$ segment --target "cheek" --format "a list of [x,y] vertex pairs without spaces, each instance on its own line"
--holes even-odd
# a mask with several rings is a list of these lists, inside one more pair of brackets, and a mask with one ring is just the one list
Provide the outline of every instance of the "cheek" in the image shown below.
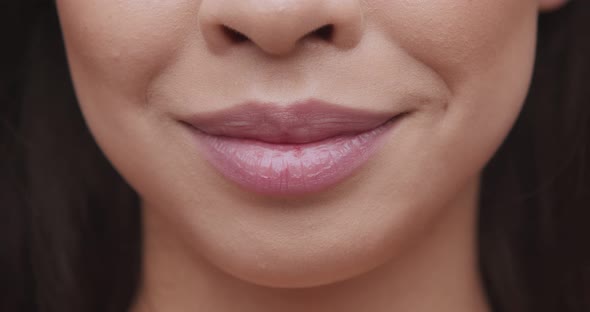
[[[430,207],[430,213],[439,213],[441,201],[448,200],[471,179],[478,174],[500,145],[516,119],[526,96],[533,66],[535,46],[536,20],[536,6],[534,1],[497,0],[493,1],[446,0],[438,1],[384,1],[374,1],[376,10],[371,10],[371,26],[410,55],[430,68],[443,80],[451,94],[443,109],[438,106],[423,106],[397,137],[404,138],[387,152],[387,161],[392,164],[389,175],[398,177],[397,181],[388,182],[386,175],[376,184],[387,185],[384,189],[395,200],[422,207]],[[417,194],[415,190],[427,190]]]
[[178,166],[168,161],[162,166],[161,151],[178,149],[178,142],[170,139],[169,124],[151,118],[162,110],[146,104],[147,91],[152,80],[172,62],[176,60],[178,51],[195,31],[196,23],[194,12],[200,1],[186,0],[168,0],[164,1],[146,0],[56,0],[71,75],[78,101],[84,117],[96,141],[112,163],[135,188],[142,189],[153,187],[154,172],[176,172]]
[[192,27],[196,27],[197,22],[193,13],[200,1],[177,0],[157,1],[130,1],[108,0],[95,1],[57,0],[57,7],[70,65],[77,80],[100,82],[100,86],[112,91],[121,92],[123,96],[135,96],[143,93],[151,78],[175,58],[175,52],[185,43],[189,33],[194,33]]
[[430,129],[431,138],[425,138],[426,142],[432,141],[430,146],[441,146],[440,156],[449,155],[449,162],[455,165],[455,160],[470,155],[479,163],[492,155],[510,129],[519,112],[527,92],[533,66],[536,33],[537,3],[532,0],[506,0],[484,1],[458,0],[426,1],[383,1],[374,1],[382,10],[375,10],[374,20],[380,30],[385,32],[390,41],[394,42],[418,60],[434,70],[444,81],[451,95],[446,107],[440,113],[445,115],[425,114],[424,127]]
[[[533,35],[531,26],[535,24],[536,16],[536,0],[506,0],[484,1],[460,0],[425,1],[400,1],[378,0],[373,4],[380,9],[374,11],[378,29],[386,31],[390,39],[421,61],[441,74],[451,89],[474,74],[480,74],[497,65],[499,58],[510,57],[510,53],[520,53],[523,49],[530,49],[530,39]],[[515,51],[510,49],[521,49]]]

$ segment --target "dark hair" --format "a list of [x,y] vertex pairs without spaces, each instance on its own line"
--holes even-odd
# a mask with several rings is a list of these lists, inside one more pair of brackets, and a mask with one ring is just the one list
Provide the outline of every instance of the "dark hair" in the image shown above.
[[[5,62],[0,79],[0,311],[62,312],[67,311],[126,311],[132,302],[140,281],[141,253],[141,214],[138,197],[113,168],[96,145],[85,124],[78,106],[68,68],[54,0],[19,0],[1,4],[4,44],[0,53]],[[549,311],[590,312],[590,1],[577,0],[559,11],[541,16],[536,64],[532,85],[522,113],[510,134],[484,171],[480,201],[479,236],[480,268],[490,303],[497,312]]]

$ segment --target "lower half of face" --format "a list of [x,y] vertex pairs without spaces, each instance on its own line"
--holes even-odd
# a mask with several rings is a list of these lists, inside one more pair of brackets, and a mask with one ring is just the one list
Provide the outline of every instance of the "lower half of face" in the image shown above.
[[[493,1],[448,0],[442,1],[343,1],[339,9],[328,1],[286,1],[283,10],[276,8],[276,1],[178,0],[148,2],[107,0],[99,1],[57,0],[74,85],[85,118],[97,142],[111,162],[141,197],[146,211],[173,226],[169,228],[195,252],[225,272],[254,283],[277,286],[311,286],[341,280],[359,274],[403,254],[410,244],[417,243],[454,211],[453,207],[477,181],[482,169],[504,139],[519,112],[528,88],[534,55],[536,15],[536,1],[497,0]],[[381,138],[382,144],[360,166],[334,184],[312,192],[273,195],[257,193],[227,177],[215,168],[185,121],[187,117],[222,110],[247,101],[273,102],[283,106],[310,97],[348,108],[405,114]],[[307,35],[311,30],[294,25],[334,24],[334,42]],[[225,25],[244,34],[245,40],[230,40],[224,32],[207,31]]]

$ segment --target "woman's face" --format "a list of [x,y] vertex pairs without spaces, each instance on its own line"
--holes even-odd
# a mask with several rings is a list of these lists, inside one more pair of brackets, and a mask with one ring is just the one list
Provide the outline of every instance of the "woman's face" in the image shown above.
[[[525,98],[533,66],[538,0],[505,0],[483,1],[461,0],[416,1],[376,0],[169,0],[165,1],[107,0],[95,1],[57,0],[74,85],[85,119],[105,155],[141,197],[145,214],[154,216],[188,248],[223,271],[254,283],[275,286],[311,286],[340,280],[365,272],[404,253],[410,246],[423,240],[443,219],[456,214],[460,202],[475,203],[479,175],[512,126]],[[333,103],[332,107],[348,108],[371,113],[402,115],[380,138],[380,145],[362,163],[352,159],[365,152],[359,151],[330,173],[349,172],[321,187],[294,187],[288,192],[253,187],[245,177],[262,164],[255,164],[241,172],[238,154],[220,162],[220,154],[212,153],[204,146],[187,122],[210,122],[218,130],[229,125],[217,113],[252,101],[273,105],[243,106],[237,122],[245,122],[248,134],[259,126],[265,134],[292,124],[284,121],[296,115],[295,103],[312,99]],[[247,150],[250,161],[261,155],[292,162],[273,168],[285,174],[298,160],[305,167],[304,161],[269,148]],[[332,24],[332,37],[313,31]],[[313,102],[300,110],[314,111]]]

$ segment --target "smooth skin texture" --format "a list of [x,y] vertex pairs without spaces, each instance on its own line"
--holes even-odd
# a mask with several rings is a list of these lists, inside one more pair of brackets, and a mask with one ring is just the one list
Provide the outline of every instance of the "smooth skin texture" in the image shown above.
[[[475,225],[480,172],[506,136],[519,113],[529,85],[534,58],[537,16],[540,10],[557,9],[564,1],[546,0],[442,0],[438,1],[378,0],[56,0],[74,85],[87,124],[105,155],[142,198],[144,230],[143,279],[133,312],[161,311],[413,311],[488,311],[488,307],[477,270]],[[262,196],[246,192],[219,175],[205,160],[179,119],[195,113],[220,110],[248,100],[269,101],[285,104],[313,97],[340,105],[378,111],[410,111],[387,140],[386,146],[351,178],[323,192],[295,198]],[[313,31],[331,23],[335,29],[332,41],[313,35]],[[233,41],[221,26],[230,27],[246,36],[248,41]]]

